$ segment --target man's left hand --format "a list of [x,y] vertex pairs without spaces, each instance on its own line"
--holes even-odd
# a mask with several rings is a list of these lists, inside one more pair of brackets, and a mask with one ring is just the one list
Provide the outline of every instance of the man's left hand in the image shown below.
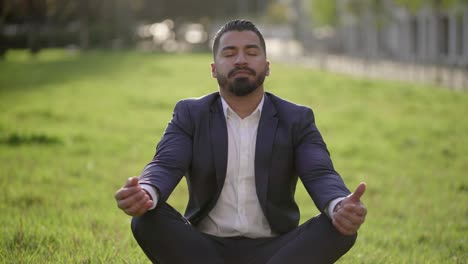
[[367,210],[363,203],[361,202],[361,198],[365,191],[366,187],[366,183],[360,183],[354,192],[348,196],[337,205],[334,210],[332,218],[332,222],[336,229],[344,235],[351,235],[355,234],[363,223],[364,223],[367,212]]

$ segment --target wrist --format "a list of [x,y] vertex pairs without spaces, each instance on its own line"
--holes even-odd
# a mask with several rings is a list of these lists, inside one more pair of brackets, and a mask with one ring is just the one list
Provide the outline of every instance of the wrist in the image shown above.
[[342,200],[338,202],[334,207],[332,213],[333,211],[333,214],[339,210],[342,206]]
[[158,194],[156,190],[153,186],[146,184],[140,184],[141,188],[147,193],[151,200],[152,200],[153,204],[149,209],[150,210],[154,209],[156,207],[158,200]]
[[329,202],[324,210],[324,212],[331,220],[335,211],[336,205],[344,199],[346,197],[339,197],[334,199]]

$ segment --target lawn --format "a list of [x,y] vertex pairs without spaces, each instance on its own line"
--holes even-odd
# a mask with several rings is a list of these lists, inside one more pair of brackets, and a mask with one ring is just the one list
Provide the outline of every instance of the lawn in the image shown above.
[[[91,52],[83,54],[60,50],[49,50],[32,59],[23,51],[10,52],[0,64],[0,263],[149,263],[133,238],[129,226],[130,218],[117,209],[113,195],[129,176],[138,175],[146,163],[151,159],[177,100],[188,97],[197,97],[217,90],[216,81],[211,78],[209,65],[211,58],[209,54],[171,55],[130,52]],[[330,150],[335,166],[351,189],[362,181],[368,182],[368,190],[363,198],[369,210],[367,220],[360,233],[356,245],[339,263],[468,263],[468,175],[468,94],[444,89],[410,84],[363,80],[272,62],[272,76],[266,80],[266,89],[284,98],[313,108],[318,126]],[[318,212],[301,185],[296,195],[303,222]],[[186,187],[183,181],[174,192],[169,202],[182,212],[187,201]]]

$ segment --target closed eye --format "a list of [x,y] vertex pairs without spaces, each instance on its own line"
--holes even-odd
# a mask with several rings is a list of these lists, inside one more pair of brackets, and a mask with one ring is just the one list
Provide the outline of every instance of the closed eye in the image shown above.
[[248,45],[247,49],[246,50],[246,54],[250,56],[255,56],[259,55],[261,51],[259,47],[260,46],[254,45]]

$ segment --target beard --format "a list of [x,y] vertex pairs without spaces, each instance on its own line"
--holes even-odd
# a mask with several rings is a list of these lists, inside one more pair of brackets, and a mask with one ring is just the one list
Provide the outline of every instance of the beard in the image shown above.
[[[261,72],[257,74],[253,69],[247,68],[235,68],[229,72],[227,76],[222,75],[218,73],[217,75],[217,79],[219,86],[223,89],[227,89],[231,92],[237,96],[246,96],[254,91],[263,84],[266,74],[266,70]],[[231,76],[236,73],[235,72],[240,70],[247,71],[256,78],[252,81],[247,77],[239,77],[234,79],[230,82],[227,78]]]

